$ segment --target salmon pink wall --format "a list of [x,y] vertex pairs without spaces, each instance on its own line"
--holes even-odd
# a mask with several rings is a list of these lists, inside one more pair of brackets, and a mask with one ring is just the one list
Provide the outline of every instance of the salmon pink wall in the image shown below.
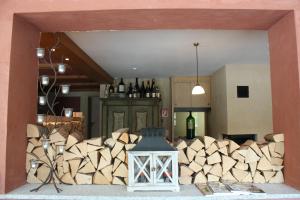
[[[25,158],[25,127],[26,123],[33,121],[35,117],[37,65],[33,49],[37,46],[39,30],[56,31],[72,30],[117,29],[148,29],[155,28],[159,29],[172,28],[221,28],[232,29],[236,28],[257,29],[270,29],[271,43],[276,42],[270,47],[271,63],[275,64],[272,73],[273,96],[275,111],[273,115],[276,129],[285,132],[288,144],[292,146],[286,149],[288,153],[298,146],[294,141],[300,141],[299,127],[295,118],[299,119],[299,74],[298,62],[300,55],[295,49],[300,49],[300,0],[286,0],[282,1],[266,0],[205,0],[201,1],[189,0],[166,0],[162,1],[152,0],[145,1],[141,0],[78,0],[74,1],[64,0],[47,0],[39,1],[25,0],[21,1],[15,0],[9,1],[1,1],[0,12],[0,53],[0,87],[1,91],[0,104],[0,193],[7,192],[19,186],[25,182],[25,168],[23,162]],[[300,165],[300,159],[292,160],[291,154],[287,156],[286,177],[287,183],[300,188],[299,175],[296,171],[298,168],[289,165]],[[290,103],[279,94],[275,87],[288,89],[281,94],[287,95]],[[293,16],[289,11],[294,11],[296,19],[294,27]],[[278,84],[287,78],[291,83]],[[287,31],[280,30],[282,25]],[[285,38],[285,34],[292,38]],[[277,36],[282,39],[276,41]],[[286,41],[288,45],[282,45]],[[290,53],[284,53],[283,49]]]
[[290,184],[300,186],[300,165],[298,164],[300,159],[299,149],[300,129],[300,109],[299,78],[298,58],[297,47],[297,41],[294,17],[294,13],[292,11],[269,29],[270,56],[272,88],[273,104],[273,128],[275,132],[285,132],[285,181]]

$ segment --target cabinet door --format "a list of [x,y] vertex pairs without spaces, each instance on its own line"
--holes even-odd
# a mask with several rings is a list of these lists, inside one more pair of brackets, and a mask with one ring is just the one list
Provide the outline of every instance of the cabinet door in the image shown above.
[[140,129],[149,127],[153,127],[153,107],[151,106],[132,106],[131,109],[131,115],[130,120],[131,120],[130,124],[132,125],[131,128],[132,132],[136,132],[141,130]]
[[114,131],[119,129],[122,128],[128,127],[129,123],[128,122],[128,106],[108,106],[108,116],[107,125],[108,137],[111,137],[111,133]]
[[[208,82],[200,82],[200,85],[204,88],[205,92],[205,94],[199,95],[191,95],[191,102],[192,102],[191,106],[194,107],[210,107],[210,83]],[[196,84],[196,82],[191,82],[191,88],[193,88]]]
[[174,84],[174,97],[173,95],[174,101],[174,106],[177,107],[190,107],[191,105],[191,83],[189,82],[177,82],[175,83]]

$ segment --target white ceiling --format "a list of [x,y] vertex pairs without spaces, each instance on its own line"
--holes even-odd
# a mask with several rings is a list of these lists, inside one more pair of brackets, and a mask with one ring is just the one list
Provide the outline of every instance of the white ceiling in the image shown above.
[[[96,62],[106,70],[112,77],[123,77],[127,78],[138,77],[144,78],[149,77],[163,77],[191,75],[196,75],[195,47],[193,45],[194,42],[199,42],[199,75],[207,75],[211,74],[226,64],[269,64],[268,36],[266,31],[215,30],[127,30],[125,31],[104,31],[82,32],[67,32],[66,34],[92,58]],[[131,68],[137,68],[135,71]]]

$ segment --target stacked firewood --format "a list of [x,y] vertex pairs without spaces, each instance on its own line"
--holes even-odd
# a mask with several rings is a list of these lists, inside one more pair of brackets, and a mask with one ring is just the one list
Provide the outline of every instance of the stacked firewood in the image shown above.
[[283,175],[282,171],[283,167],[284,145],[284,134],[270,134],[265,136],[266,142],[259,144],[254,141],[249,140],[240,146],[231,140],[216,141],[213,137],[206,136],[202,139],[198,138],[191,141],[180,140],[176,142],[176,147],[179,151],[179,168],[180,172],[179,177],[179,181],[181,184],[204,183],[212,181],[228,181],[243,182],[266,183],[283,183]]
[[[68,134],[68,132],[63,129],[55,130],[50,136],[50,141],[51,145],[48,149],[49,158],[56,161],[54,167],[58,176],[64,183],[75,184],[116,184],[123,185],[128,183],[128,178],[127,155],[126,151],[132,149],[141,138],[142,137],[132,134],[128,134],[128,129],[124,128],[112,133],[112,137],[107,139],[103,142],[101,138],[94,138],[83,141],[82,134],[75,132]],[[47,178],[50,169],[44,164],[42,162],[49,162],[42,147],[40,132],[44,129],[38,126],[29,124],[27,130],[28,144],[27,149],[26,168],[28,175],[26,180],[30,183],[40,183]],[[38,167],[34,169],[30,167],[30,160],[38,158],[43,161],[39,163]],[[57,146],[65,143],[65,152],[61,155],[57,155],[55,150]]]

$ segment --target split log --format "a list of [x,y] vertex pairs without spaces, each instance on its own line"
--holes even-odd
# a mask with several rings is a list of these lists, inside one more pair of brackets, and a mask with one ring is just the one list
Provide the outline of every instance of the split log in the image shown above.
[[27,138],[38,138],[42,136],[43,135],[47,135],[48,133],[48,129],[46,127],[40,126],[33,124],[27,124]]
[[282,166],[283,162],[283,159],[279,158],[273,158],[272,156],[271,160],[271,164],[277,166]]
[[98,138],[92,138],[88,140],[86,140],[87,144],[93,145],[96,146],[101,146],[102,144],[102,138],[100,137],[96,137]]
[[275,147],[274,151],[279,154],[283,157],[284,155],[284,143],[282,142],[277,142],[276,144],[275,142]]
[[102,174],[104,175],[109,182],[112,182],[113,177],[112,176],[112,167],[114,166],[111,165],[106,166],[105,168],[101,169]]
[[249,164],[252,177],[254,177],[257,167],[257,162],[250,162]]
[[271,142],[268,144],[269,150],[271,157],[279,157],[280,159],[281,155],[280,154],[275,152],[275,146],[276,146],[275,142]]
[[107,179],[101,172],[97,171],[96,171],[93,177],[93,184],[106,185],[110,184],[110,180],[109,182]]
[[183,150],[179,150],[178,156],[178,160],[179,164],[189,164],[189,161],[186,155]]
[[212,165],[204,165],[203,167],[203,171],[206,176],[212,167]]
[[118,155],[123,148],[124,146],[124,144],[120,142],[116,142],[111,152],[111,156],[114,158]]
[[264,177],[265,176],[262,176],[257,170],[253,178],[253,182],[256,183],[265,183],[266,181]]
[[113,138],[109,138],[105,140],[104,144],[108,146],[109,148],[113,148],[116,142]]
[[219,153],[217,152],[216,152],[211,155],[207,157],[207,164],[209,164],[209,165],[221,162],[221,157]]
[[181,165],[180,168],[180,176],[182,177],[186,176],[190,176],[195,172],[193,170],[188,167],[184,165]]
[[68,172],[69,173],[65,173],[61,178],[61,180],[65,183],[73,185],[76,185],[76,183],[70,173]]
[[209,148],[206,149],[206,153],[209,155],[210,155],[217,151],[218,149],[217,145],[214,143],[212,143]]
[[194,161],[193,161],[189,164],[189,168],[193,171],[197,173],[198,172],[202,169],[202,166],[197,163]]
[[36,138],[31,138],[27,141],[31,143],[36,147],[42,146],[42,144],[41,140],[39,140]]
[[205,151],[206,150],[202,149],[198,151],[196,155],[196,156],[200,156],[205,157],[206,155]]
[[274,176],[276,172],[274,171],[262,171],[263,174],[266,182],[270,182],[268,181]]
[[266,159],[267,158],[263,156],[259,161],[257,167],[258,170],[266,171],[268,170],[272,170],[272,166],[270,162]]
[[194,160],[195,162],[202,166],[204,165],[206,161],[206,157],[198,156],[196,155],[195,159]]
[[264,154],[266,158],[270,161],[271,161],[271,158],[269,150],[269,146],[267,145],[263,145],[262,147],[261,145],[261,150],[263,154],[263,156]]
[[191,148],[189,147],[187,147],[187,151],[186,154],[187,152],[187,157],[190,163],[192,160],[193,160],[197,152]]
[[39,184],[43,182],[37,178],[34,174],[35,173],[29,172],[27,175],[27,183],[35,184]]
[[44,164],[40,166],[37,170],[37,178],[42,181],[45,181],[47,178],[50,172],[50,168],[46,165]]
[[197,152],[202,149],[204,148],[204,144],[198,139],[197,138],[193,140],[192,140],[191,144],[188,146]]
[[120,137],[119,136],[118,140],[123,142],[124,144],[128,144],[129,142],[129,134],[127,132],[123,132],[125,133],[122,133]]
[[101,155],[97,170],[100,170],[106,167],[107,165],[108,167],[111,163],[111,161],[110,160],[106,160],[103,155],[102,157]]
[[236,163],[236,161],[230,157],[222,155],[222,163],[223,175],[227,173]]
[[208,174],[207,177],[208,182],[218,182],[220,179],[220,177],[210,174]]
[[133,149],[136,145],[137,144],[126,144],[125,147],[126,151]]
[[91,162],[87,162],[86,165],[84,165],[81,169],[80,168],[78,172],[83,174],[94,173],[96,170],[94,166],[93,166]]
[[73,146],[69,149],[69,153],[70,152],[74,154],[79,158],[83,158],[84,157],[81,153],[77,147],[78,146],[73,145],[75,146]]
[[217,145],[219,149],[220,149],[228,145],[229,145],[229,140],[219,140],[218,142],[217,140]]
[[226,155],[228,155],[228,151],[227,146],[225,146],[223,147],[217,150],[224,155],[228,156]]
[[194,184],[197,183],[206,183],[207,181],[207,179],[205,175],[204,175],[201,171],[197,173],[194,179]]
[[85,158],[87,155],[87,143],[88,142],[85,141],[81,142],[77,144],[76,145],[79,150],[80,150],[82,156],[83,155]]
[[241,162],[245,162],[245,158],[237,151],[234,151],[231,155],[232,158]]
[[253,181],[250,171],[246,176],[242,181],[242,182],[247,183],[253,182]]
[[69,164],[71,173],[71,177],[73,177],[73,179],[78,171],[79,167],[79,166],[81,162],[81,159],[74,159],[72,160],[67,161],[69,162]]
[[96,146],[88,144],[87,145],[87,153],[99,150],[100,149],[104,147],[101,146]]
[[129,129],[130,128],[122,128],[120,129],[119,129],[113,132],[112,135],[112,139],[116,141],[118,140],[122,133],[128,133]]
[[72,133],[68,136],[65,148],[66,150],[70,148],[74,145],[83,140],[83,135],[81,133],[77,132],[74,132]]
[[216,164],[214,164],[210,170],[209,173],[216,176],[221,177],[222,177],[222,168],[220,164],[218,163]]
[[243,179],[247,176],[249,172],[235,168],[232,168],[232,173],[235,178],[240,182],[242,182]]
[[27,153],[31,153],[32,151],[35,147],[31,142],[28,142],[26,151]]
[[247,169],[248,171],[249,165],[247,163],[237,162],[235,166],[235,168],[246,171]]
[[121,163],[121,161],[117,158],[115,158],[113,164],[113,172],[116,170]]
[[76,155],[76,154],[65,151],[64,150],[63,156],[65,161],[74,159],[81,158],[81,156]]
[[192,184],[192,177],[190,176],[180,176],[179,179],[179,183],[182,185],[187,185]]
[[77,184],[92,184],[92,180],[93,178],[91,174],[85,174],[77,173],[75,177]]
[[208,149],[215,140],[215,138],[208,136],[204,136],[204,141],[205,149]]
[[117,156],[117,158],[121,160],[122,162],[126,162],[127,163],[126,159],[126,155],[124,150],[120,151],[120,152]]
[[229,170],[228,172],[227,172],[222,176],[222,180],[225,181],[229,181],[236,182],[237,181],[233,176]]
[[98,151],[92,151],[94,152],[89,152],[88,155],[89,159],[90,157],[91,162],[95,169],[99,168],[98,167],[99,154]]
[[264,137],[266,141],[279,142],[283,142],[284,140],[284,134],[282,133],[278,133],[280,134],[268,134],[264,136]]
[[128,177],[128,170],[125,164],[123,163],[121,163],[114,172],[113,174],[114,176],[123,177]]
[[228,148],[230,155],[232,153],[240,147],[238,144],[231,140],[229,140],[229,150]]
[[59,127],[61,128],[54,128],[51,133],[49,137],[51,143],[61,142],[65,142],[69,134],[63,127]]
[[284,179],[282,171],[278,171],[275,176],[272,177],[269,181],[269,183],[283,183],[284,181]]
[[104,157],[106,161],[111,162],[112,158],[111,153],[109,148],[104,148],[100,150],[101,157],[102,155]]
[[129,134],[130,141],[131,143],[135,143],[137,141],[138,137],[136,134]]
[[112,184],[115,185],[125,185],[125,183],[118,177],[113,177]]

